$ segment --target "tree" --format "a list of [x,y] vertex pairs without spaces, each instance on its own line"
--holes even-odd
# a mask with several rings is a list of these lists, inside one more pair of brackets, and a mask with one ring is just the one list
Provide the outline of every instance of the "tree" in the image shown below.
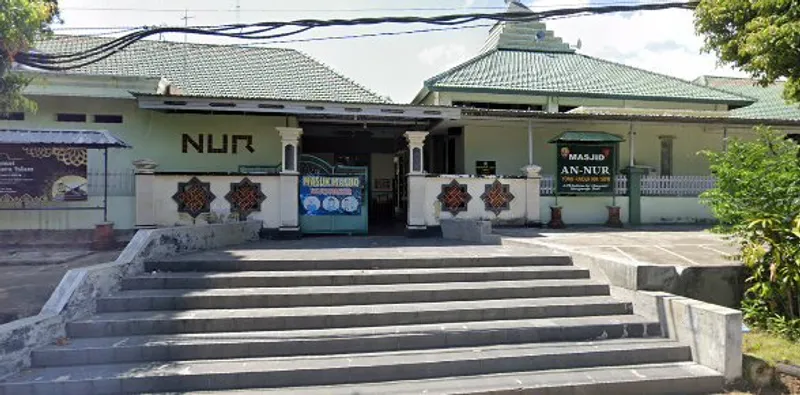
[[750,74],[765,86],[783,78],[787,79],[784,89],[784,99],[795,102],[800,101],[800,8],[795,0],[701,0],[695,11],[695,27],[698,33],[705,36],[704,51],[716,54],[721,63],[735,66]]
[[745,320],[752,326],[782,335],[791,339],[800,339],[800,162],[798,145],[783,134],[760,126],[756,131],[759,139],[752,141],[732,141],[725,152],[705,152],[717,181],[715,187],[701,195],[702,202],[710,206],[720,223],[715,230],[733,237],[739,243],[741,259],[748,271],[747,288],[743,301],[742,308]]
[[58,7],[57,0],[0,0],[0,44],[0,114],[22,109],[30,109],[34,107],[33,103],[23,97],[21,93],[25,86],[30,83],[30,79],[12,71],[11,67],[15,54],[29,49],[33,43],[51,34],[50,24],[58,19]]

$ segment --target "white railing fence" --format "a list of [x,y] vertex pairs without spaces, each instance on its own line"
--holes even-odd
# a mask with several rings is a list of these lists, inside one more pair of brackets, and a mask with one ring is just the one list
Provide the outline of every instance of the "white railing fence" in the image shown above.
[[[540,194],[543,196],[550,196],[554,195],[555,187],[555,177],[551,175],[542,176],[540,184]],[[616,193],[618,196],[627,195],[628,180],[626,176],[622,175],[618,175],[616,181]]]
[[[643,196],[667,196],[690,197],[698,196],[703,192],[714,187],[715,181],[714,176],[652,176],[642,178],[641,183],[641,192]],[[540,192],[542,196],[553,196],[555,188],[555,177],[551,175],[544,175],[541,180]],[[628,192],[628,178],[623,175],[617,175],[616,189],[617,195],[626,195]]]
[[698,196],[703,192],[714,187],[715,181],[714,176],[652,176],[642,178],[641,187],[642,196]]

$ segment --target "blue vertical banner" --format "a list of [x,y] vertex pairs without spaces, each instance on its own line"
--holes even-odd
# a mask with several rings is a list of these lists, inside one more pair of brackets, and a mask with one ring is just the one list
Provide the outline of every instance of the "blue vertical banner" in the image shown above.
[[366,184],[364,176],[339,176],[305,175],[300,177],[299,205],[300,215],[309,216],[360,216],[362,209],[364,192]]

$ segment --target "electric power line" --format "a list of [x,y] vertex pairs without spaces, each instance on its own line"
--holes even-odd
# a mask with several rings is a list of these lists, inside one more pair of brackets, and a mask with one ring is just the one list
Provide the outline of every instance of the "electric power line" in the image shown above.
[[[438,7],[372,8],[344,9],[283,9],[277,8],[273,9],[255,8],[222,8],[218,9],[200,8],[196,9],[188,8],[189,13],[216,13],[225,12],[234,13],[238,12],[257,13],[286,13],[341,12],[353,13],[386,12],[433,12],[456,11],[481,11],[506,10],[507,6],[471,6],[469,7]],[[159,8],[129,7],[123,8],[101,7],[60,7],[62,11],[108,12],[110,11],[133,12],[183,13],[188,9],[186,8]],[[596,6],[651,4],[666,3],[662,0],[649,0],[645,1],[625,0],[623,1],[611,1],[591,3]],[[557,7],[573,7],[584,6],[586,3],[573,3],[556,4]],[[534,4],[525,6],[531,9],[551,8],[555,5],[540,5]]]
[[496,13],[456,14],[428,17],[370,17],[351,19],[333,19],[329,20],[305,19],[286,22],[263,22],[247,24],[227,24],[201,28],[168,26],[143,28],[107,42],[85,50],[69,54],[50,54],[31,52],[17,54],[15,60],[21,64],[41,69],[59,71],[80,68],[101,61],[150,36],[171,33],[178,33],[255,40],[269,40],[296,35],[316,28],[340,26],[374,26],[384,24],[429,24],[452,28],[482,20],[497,22],[525,22],[543,20],[560,17],[652,10],[675,9],[693,9],[698,2],[685,2],[658,3],[629,5],[618,5],[594,7],[564,8],[538,12],[512,12]]

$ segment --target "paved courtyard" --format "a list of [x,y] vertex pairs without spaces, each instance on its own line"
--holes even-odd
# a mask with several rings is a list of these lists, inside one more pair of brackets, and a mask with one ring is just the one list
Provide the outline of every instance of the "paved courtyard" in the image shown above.
[[505,241],[515,244],[530,244],[556,247],[563,251],[577,251],[634,262],[685,267],[720,266],[739,265],[733,258],[737,249],[720,236],[711,233],[704,228],[683,226],[662,226],[633,229],[581,228],[562,230],[536,229],[498,229],[494,232],[503,235]]
[[120,251],[102,252],[92,252],[82,248],[61,247],[39,248],[31,246],[22,247],[0,247],[0,324],[20,318],[36,315],[39,311],[68,270],[113,261],[117,257]]

